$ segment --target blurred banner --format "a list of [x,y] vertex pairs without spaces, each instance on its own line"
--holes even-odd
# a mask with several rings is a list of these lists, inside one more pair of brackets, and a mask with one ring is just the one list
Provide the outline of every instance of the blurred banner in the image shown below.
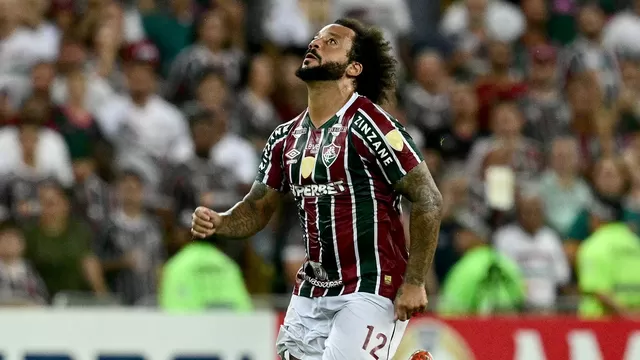
[[146,310],[26,310],[0,310],[0,360],[256,360],[271,359],[274,349],[276,315],[269,313],[256,313],[244,316],[235,314],[215,313],[203,315],[168,315]]
[[[147,310],[59,310],[18,309],[14,310],[0,310],[0,360],[269,360],[274,358],[274,342],[283,314],[261,313],[242,315],[219,313],[200,315],[169,315]],[[568,317],[505,318],[445,320],[426,318],[412,320],[395,359],[406,360],[415,349],[429,349],[437,360],[640,360],[640,322],[622,321],[587,322]]]
[[[394,360],[407,360],[413,352],[419,349],[428,349],[436,360],[640,360],[640,322],[624,320],[608,321],[583,321],[570,317],[466,318],[468,319],[445,320],[426,317],[412,320],[409,326]],[[285,315],[281,314],[280,323]]]
[[428,349],[436,360],[547,360],[640,360],[640,322],[624,321],[610,321],[588,322],[568,317],[522,317],[518,318],[439,320],[428,318],[412,320],[395,359],[406,360],[415,349]]

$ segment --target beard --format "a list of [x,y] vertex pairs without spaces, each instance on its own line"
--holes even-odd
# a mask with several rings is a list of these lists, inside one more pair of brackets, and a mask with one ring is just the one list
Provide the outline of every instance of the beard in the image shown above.
[[348,66],[348,62],[343,63],[333,62],[326,62],[313,67],[306,67],[302,66],[296,71],[295,75],[305,82],[322,81],[335,81],[341,79],[344,75]]

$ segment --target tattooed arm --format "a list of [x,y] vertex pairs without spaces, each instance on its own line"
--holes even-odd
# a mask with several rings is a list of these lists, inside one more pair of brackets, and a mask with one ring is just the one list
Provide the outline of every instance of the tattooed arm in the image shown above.
[[264,228],[268,223],[282,201],[283,193],[277,191],[261,183],[255,182],[250,191],[243,200],[238,203],[228,211],[219,214],[209,209],[199,207],[193,215],[192,234],[200,238],[208,237],[215,234],[227,238],[233,238],[240,239],[249,237],[255,234]]
[[404,282],[406,284],[417,285],[421,286],[425,284],[427,273],[431,266],[437,244],[440,225],[442,204],[442,197],[424,161],[410,171],[394,185],[396,190],[412,202],[409,230],[410,235],[409,256]]

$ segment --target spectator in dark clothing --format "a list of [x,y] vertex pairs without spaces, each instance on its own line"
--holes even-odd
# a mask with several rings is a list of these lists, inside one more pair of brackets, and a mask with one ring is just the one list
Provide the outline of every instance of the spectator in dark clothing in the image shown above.
[[199,76],[203,69],[213,66],[221,69],[226,81],[234,88],[238,85],[240,78],[240,70],[242,55],[238,50],[229,47],[229,35],[225,26],[225,20],[221,11],[209,11],[202,15],[197,25],[197,42],[181,51],[171,65],[164,90],[164,97],[175,104],[180,105],[195,95]]
[[143,202],[144,184],[143,177],[134,170],[125,170],[118,180],[117,193],[120,207],[109,216],[109,222],[97,242],[96,246],[99,257],[109,285],[113,292],[120,296],[125,304],[132,305],[156,293],[161,266],[165,259],[165,253],[162,230],[155,217],[145,211]]

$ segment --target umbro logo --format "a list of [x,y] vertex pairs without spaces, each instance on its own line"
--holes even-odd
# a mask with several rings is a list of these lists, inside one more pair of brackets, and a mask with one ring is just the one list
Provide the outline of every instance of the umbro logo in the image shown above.
[[293,149],[291,150],[285,154],[285,158],[286,157],[289,159],[293,159],[299,156],[300,154],[299,150]]

